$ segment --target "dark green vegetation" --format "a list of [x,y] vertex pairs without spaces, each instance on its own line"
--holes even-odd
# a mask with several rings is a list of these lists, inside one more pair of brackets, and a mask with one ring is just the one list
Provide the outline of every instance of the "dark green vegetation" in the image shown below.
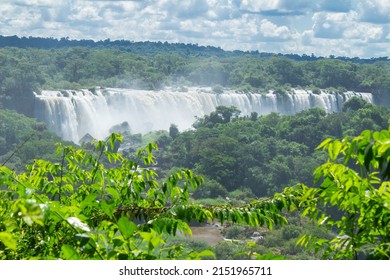
[[115,148],[115,143],[123,139],[120,135],[113,134],[107,141],[98,141],[91,152],[66,146],[58,146],[57,154],[61,160],[59,164],[37,159],[33,164],[28,166],[26,171],[18,175],[2,165],[0,172],[2,190],[0,194],[0,246],[1,258],[14,259],[34,258],[41,259],[173,259],[184,258],[188,259],[213,258],[214,254],[208,250],[197,252],[178,244],[171,245],[166,242],[168,236],[175,236],[178,231],[187,235],[191,232],[187,222],[194,221],[203,222],[218,219],[222,222],[245,223],[252,226],[266,226],[271,229],[275,224],[283,224],[287,221],[279,212],[278,206],[271,200],[258,202],[244,207],[234,207],[230,205],[222,205],[218,207],[206,207],[189,202],[191,192],[198,188],[204,179],[184,169],[171,175],[162,183],[157,182],[157,173],[147,166],[154,165],[153,149],[158,148],[152,144],[137,152],[135,161],[128,160],[120,154],[111,152]]
[[[315,170],[315,180],[320,183],[319,189],[300,184],[286,188],[269,199],[253,200],[237,207],[228,203],[211,206],[204,206],[190,200],[191,192],[196,191],[204,179],[185,169],[175,172],[160,184],[157,180],[157,173],[150,166],[155,163],[152,151],[157,148],[152,143],[137,152],[135,161],[128,160],[121,154],[112,152],[117,142],[123,140],[120,135],[112,134],[109,140],[96,142],[91,152],[66,146],[58,146],[57,153],[61,161],[57,163],[36,159],[23,173],[17,175],[6,167],[0,167],[1,192],[0,209],[0,250],[2,259],[177,259],[230,258],[251,259],[275,258],[273,247],[283,246],[282,250],[277,252],[286,255],[294,255],[303,251],[295,246],[295,239],[304,234],[297,243],[325,258],[344,259],[368,258],[373,259],[390,259],[390,253],[390,193],[387,180],[389,176],[390,130],[374,132],[367,130],[352,140],[347,137],[343,141],[327,139],[318,147],[328,150],[328,160]],[[216,220],[223,224],[233,224],[224,233],[229,237],[247,238],[247,228],[240,228],[235,225],[245,224],[255,228],[267,228],[271,231],[264,240],[248,242],[238,250],[236,240],[231,243],[220,243],[211,250],[202,250],[205,244],[176,242],[171,237],[178,233],[191,233],[188,223],[193,221],[202,222]],[[274,225],[284,226],[288,220],[293,221],[293,217],[285,217],[287,211],[292,212],[297,211],[334,234],[326,234],[311,225],[303,227],[302,220],[296,220],[273,234]],[[326,206],[332,206],[337,211],[327,211]],[[355,165],[360,172],[354,171]]]
[[[219,107],[209,115],[197,118],[193,131],[180,132],[173,123],[168,131],[157,131],[145,135],[124,133],[123,137],[114,133],[109,139],[78,147],[56,144],[60,139],[47,131],[43,125],[8,109],[15,109],[28,115],[32,115],[33,101],[32,92],[42,89],[76,88],[100,86],[156,88],[169,85],[205,85],[212,86],[217,94],[228,87],[246,91],[263,91],[275,88],[281,95],[287,87],[327,88],[372,91],[379,103],[390,89],[390,72],[387,58],[369,60],[302,57],[223,51],[217,48],[177,44],[103,42],[99,45],[88,42],[24,39],[10,38],[17,44],[23,43],[25,48],[3,47],[0,51],[0,259],[190,259],[211,258],[226,259],[281,258],[302,259],[323,258],[354,259],[359,258],[390,259],[390,233],[389,152],[390,134],[388,130],[390,110],[353,98],[345,104],[342,112],[327,114],[319,109],[312,109],[293,116],[282,116],[277,114],[241,116],[235,107]],[[206,223],[222,223],[221,234],[232,241],[212,245],[183,237],[190,232],[190,227]]]
[[196,130],[181,133],[173,139],[160,137],[156,140],[162,151],[157,156],[158,162],[162,169],[168,169],[178,166],[192,169],[205,177],[213,181],[212,192],[206,196],[210,197],[225,196],[224,191],[245,190],[259,197],[271,195],[276,192],[281,190],[287,185],[292,185],[299,182],[311,185],[313,172],[316,166],[325,161],[325,153],[315,150],[316,145],[328,137],[341,138],[348,135],[357,135],[365,129],[377,130],[387,128],[390,115],[390,111],[386,108],[364,103],[357,99],[352,99],[344,105],[344,112],[328,114],[317,108],[302,112],[293,116],[281,116],[274,113],[256,118],[235,116],[235,111],[228,107],[219,107],[216,111],[196,121]]
[[[349,90],[374,92],[379,103],[390,88],[390,63],[386,57],[371,60],[339,58],[323,58],[261,54],[254,52],[225,52],[221,49],[180,44],[113,42],[106,41],[94,44],[90,42],[29,38],[22,39],[0,37],[0,80],[0,100],[8,108],[12,108],[28,115],[32,115],[32,91],[43,89],[67,89],[86,88],[98,86],[109,87],[127,87],[151,89],[157,89],[167,85],[186,86],[190,85],[213,86],[219,91],[224,89],[218,86],[234,88],[243,91],[253,91],[262,92],[273,88],[282,94],[287,87],[303,87],[315,90],[322,88],[332,88],[340,91]],[[23,48],[9,47],[11,46],[22,46]]]
[[[218,47],[208,46],[200,46],[197,44],[171,43],[165,42],[152,42],[148,41],[144,42],[138,42],[122,40],[111,41],[109,38],[103,41],[83,40],[74,40],[67,38],[56,39],[54,38],[26,37],[10,36],[4,36],[0,35],[0,47],[34,48],[41,49],[66,48],[77,47],[102,48],[116,48],[143,55],[152,55],[163,52],[173,52],[184,55],[209,56],[225,57],[230,56],[239,56],[250,55],[260,57],[271,57],[276,55],[273,53],[267,53],[256,51],[242,51],[238,50],[232,51],[225,51]],[[387,61],[389,57],[380,57],[368,59],[363,59],[356,57],[352,58],[346,57],[340,57],[330,56],[330,58],[336,58],[345,61],[364,63],[370,63],[382,61]],[[293,54],[278,54],[278,56],[284,56],[296,60],[309,61],[313,61],[324,58],[322,57],[317,57],[313,55],[309,56],[305,54],[301,56]]]
[[[5,259],[37,258],[94,259],[161,259],[211,258],[226,259],[269,258],[280,256],[293,259],[332,258],[389,258],[388,202],[390,198],[387,179],[389,170],[387,156],[390,139],[390,131],[372,133],[367,130],[354,140],[330,141],[327,137],[339,138],[368,129],[378,131],[386,127],[390,111],[387,109],[353,99],[344,105],[344,112],[327,115],[319,109],[314,109],[292,116],[271,115],[259,117],[238,117],[234,108],[220,107],[208,116],[198,119],[195,130],[179,133],[173,124],[170,130],[141,135],[124,135],[123,152],[113,153],[123,137],[114,134],[106,142],[101,141],[82,149],[60,145],[57,151],[57,159],[45,161],[32,152],[33,163],[16,174],[3,165],[0,172],[1,186],[0,255]],[[177,232],[190,233],[189,224],[207,222],[222,222],[222,234],[233,242],[222,242],[212,246],[207,243],[175,237]],[[8,125],[19,125],[18,134],[27,135],[40,125],[11,111],[2,110],[3,116],[13,116]],[[33,138],[22,145],[10,146],[17,152],[10,158],[17,157]],[[147,144],[146,149],[136,150],[148,142],[158,142],[159,150],[152,144]],[[328,153],[314,148],[323,140],[321,147],[328,149]],[[256,232],[265,238],[261,241],[253,240]],[[13,134],[8,130],[3,139]],[[196,175],[187,168],[194,168]]]
[[35,158],[54,160],[56,159],[55,152],[56,148],[55,143],[60,141],[60,138],[54,134],[48,131],[42,123],[39,123],[34,120],[19,114],[14,111],[0,109],[0,165],[6,165],[12,169],[19,171],[24,170],[26,163],[32,163]]

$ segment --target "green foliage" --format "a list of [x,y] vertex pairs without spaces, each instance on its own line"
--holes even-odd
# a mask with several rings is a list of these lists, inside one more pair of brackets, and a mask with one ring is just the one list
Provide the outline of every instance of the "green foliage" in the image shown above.
[[387,127],[390,116],[390,112],[387,108],[376,106],[372,104],[365,104],[362,108],[336,113],[327,114],[319,108],[315,108],[290,116],[282,116],[275,113],[259,117],[254,120],[247,117],[241,117],[233,118],[228,122],[223,121],[222,112],[227,108],[221,108],[198,120],[195,125],[198,129],[181,133],[157,156],[160,168],[167,169],[177,166],[193,169],[208,178],[212,178],[230,192],[247,188],[252,191],[250,198],[270,196],[283,190],[286,185],[293,185],[299,182],[309,185],[313,184],[312,175],[316,167],[326,160],[326,153],[320,150],[315,150],[316,146],[328,137],[342,138],[348,135],[353,136],[366,129],[379,130]]
[[216,255],[216,257],[217,259],[228,260],[234,259],[234,257],[237,251],[238,251],[237,244],[225,242],[224,242],[216,245],[213,249]]
[[245,235],[245,227],[241,225],[233,225],[233,226],[226,228],[224,232],[224,236],[228,239],[234,239],[238,240],[239,239],[244,239],[248,237],[246,236]]
[[60,138],[47,130],[43,124],[39,123],[34,120],[10,110],[0,110],[0,163],[18,171],[22,170],[25,164],[32,163],[34,158],[55,159],[55,143],[61,140]]
[[286,225],[282,230],[282,236],[285,240],[289,240],[293,238],[296,238],[300,236],[302,231],[301,227],[294,225]]
[[220,49],[204,48],[190,45],[151,43],[128,43],[126,48],[124,42],[100,42],[100,48],[93,47],[91,41],[60,48],[68,41],[64,40],[53,45],[51,49],[18,48],[0,47],[0,102],[6,107],[33,116],[33,91],[37,92],[41,89],[62,89],[89,88],[97,86],[131,88],[140,88],[154,90],[168,85],[179,87],[195,85],[212,87],[214,92],[222,94],[224,86],[244,92],[263,92],[274,90],[282,94],[292,87],[297,87],[319,89],[330,88],[359,91],[370,91],[378,96],[390,89],[390,68],[387,59],[380,62],[370,61],[346,61],[346,59],[299,57],[295,60],[285,56],[268,54],[263,57],[257,53],[225,52]]
[[112,134],[108,141],[95,141],[93,153],[69,146],[58,145],[57,154],[61,160],[57,163],[37,159],[22,173],[16,174],[4,166],[0,167],[0,247],[1,259],[179,259],[193,259],[208,258],[213,255],[210,251],[196,252],[188,250],[179,245],[168,245],[167,238],[180,232],[184,234],[192,234],[187,222],[194,221],[200,222],[218,220],[222,223],[244,223],[252,226],[263,225],[271,228],[277,224],[284,224],[286,220],[271,200],[266,200],[243,206],[235,207],[229,205],[203,206],[189,202],[190,193],[196,190],[204,180],[200,177],[195,175],[192,171],[184,169],[171,175],[161,184],[157,182],[157,172],[147,166],[154,164],[153,150],[157,149],[156,144],[149,144],[143,149],[137,151],[135,161],[128,160],[121,154],[113,152],[116,141],[122,141],[122,135]]
[[[3,108],[10,108],[32,116],[33,91],[39,94],[40,89],[76,88],[100,86],[157,89],[166,85],[176,85],[186,92],[184,85],[210,85],[217,94],[223,93],[224,87],[236,88],[244,93],[274,91],[281,95],[292,87],[307,87],[318,93],[323,88],[339,92],[350,90],[374,92],[376,99],[386,100],[390,82],[390,69],[388,61],[305,57],[291,59],[286,56],[254,53],[227,52],[214,48],[180,44],[152,43],[100,42],[99,48],[92,47],[90,41],[75,42],[63,39],[48,49],[20,48],[0,48],[0,205],[0,256],[9,259],[31,258],[102,259],[201,258],[202,254],[188,251],[182,245],[166,242],[178,232],[189,233],[188,222],[217,219],[224,223],[242,223],[254,226],[264,225],[271,228],[286,221],[279,213],[279,209],[302,210],[303,214],[331,230],[329,234],[309,226],[311,237],[305,235],[299,242],[314,249],[325,258],[389,257],[388,225],[388,132],[381,130],[387,127],[390,114],[387,109],[353,99],[346,103],[341,113],[328,114],[316,108],[293,116],[255,115],[240,117],[240,112],[234,107],[221,106],[209,115],[198,118],[194,130],[180,133],[174,124],[167,132],[156,132],[145,135],[124,135],[129,148],[124,155],[116,153],[119,135],[113,135],[107,142],[95,141],[92,152],[60,145],[58,151],[59,162],[53,157],[54,143],[60,139],[46,131],[42,125]],[[293,245],[300,232],[297,225],[291,224],[265,239],[275,255],[302,253]],[[315,170],[317,189],[308,188],[315,167],[324,161],[325,152],[313,149],[328,137],[340,138],[357,135],[367,129],[374,132],[365,132],[356,138],[323,142],[322,147],[328,151],[329,161]],[[229,258],[235,255],[243,258],[269,256],[266,248],[244,250],[238,245]],[[255,197],[268,196],[298,182],[305,183],[275,196],[272,200],[251,201]],[[203,189],[198,187],[202,180],[186,168],[195,170],[208,178]],[[158,179],[157,172],[169,170],[177,169],[164,180]],[[151,142],[156,142],[160,149],[155,161],[152,151],[155,147]],[[191,202],[190,196],[203,199]],[[307,224],[300,233],[308,233]],[[282,245],[281,251],[271,244]],[[228,202],[218,196],[229,198]],[[147,149],[136,150],[147,145]]]
[[232,120],[237,119],[241,112],[236,108],[233,106],[217,106],[215,111],[210,114],[200,118],[197,118],[196,124],[192,125],[196,128],[201,128],[203,127],[208,128],[212,128],[216,126],[218,124],[224,124],[228,123]]
[[[388,180],[390,176],[389,160],[390,148],[390,130],[374,131],[376,132],[366,130],[353,139],[346,137],[342,141],[327,139],[317,148],[327,150],[329,159],[326,163],[318,167],[315,172],[315,181],[320,183],[320,188],[309,188],[303,185],[298,185],[293,188],[287,188],[281,196],[289,210],[300,209],[303,215],[309,217],[320,226],[336,232],[337,236],[330,240],[307,234],[299,239],[298,244],[314,249],[318,253],[324,258],[343,259],[371,258],[378,259],[390,259],[390,194]],[[337,213],[326,211],[324,207],[330,207],[338,209]]]
[[196,199],[203,198],[215,198],[220,197],[225,198],[228,194],[227,190],[221,184],[216,181],[211,179],[212,180],[207,180],[203,183],[202,188],[198,188],[193,194],[192,197]]
[[254,241],[247,241],[234,240],[222,242],[212,247],[216,254],[216,258],[222,260],[276,260],[284,260],[287,258],[281,255],[277,250],[271,250],[261,245]]
[[367,106],[367,102],[362,99],[355,97],[353,97],[343,104],[343,111],[346,111],[351,110],[356,111],[365,107],[366,104]]
[[175,138],[179,135],[179,131],[178,128],[175,124],[171,124],[169,128],[169,136],[173,139],[177,139]]

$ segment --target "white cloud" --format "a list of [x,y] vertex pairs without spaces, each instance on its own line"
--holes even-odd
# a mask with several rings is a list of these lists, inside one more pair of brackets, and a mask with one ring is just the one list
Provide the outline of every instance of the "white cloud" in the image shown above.
[[321,38],[342,38],[344,30],[347,28],[351,21],[351,17],[353,17],[353,14],[337,13],[320,12],[314,14],[313,17],[314,24],[313,26],[314,36]]
[[313,30],[306,30],[302,32],[301,37],[301,41],[304,47],[305,46],[311,46],[313,41],[314,35],[314,34]]
[[240,9],[247,10],[253,12],[257,12],[267,10],[272,10],[277,9],[279,4],[279,0],[244,0],[241,2]]
[[47,37],[69,37],[73,39],[124,39],[138,41],[162,41],[191,43],[220,46],[229,50],[239,49],[272,52],[304,53],[322,55],[348,55],[383,56],[388,55],[388,45],[390,41],[390,1],[386,0],[251,0],[124,0],[120,1],[112,0],[1,0],[0,11],[0,30],[2,35],[36,36]]
[[344,32],[344,37],[347,39],[360,39],[364,41],[365,42],[374,41],[378,41],[382,39],[384,34],[383,29],[382,27],[366,23],[361,23],[353,22]]
[[363,0],[361,1],[357,1],[357,4],[358,10],[361,20],[374,23],[390,23],[390,1],[386,0]]
[[322,13],[317,13],[313,16],[314,26],[313,25],[314,36],[319,38],[338,39],[354,39],[359,41],[368,43],[379,42],[384,39],[384,32],[383,27],[375,24],[364,22],[357,21],[359,17],[356,12],[342,13],[334,13],[320,12]]
[[78,8],[76,8],[74,9],[72,14],[69,17],[70,20],[76,20],[85,21],[83,20],[92,21],[100,20],[103,18],[99,16],[99,7],[95,6],[82,6]]
[[264,37],[279,38],[285,40],[289,38],[290,38],[291,33],[288,27],[286,26],[278,26],[275,24],[266,19],[263,19],[260,23],[260,30]]
[[156,5],[159,9],[168,12],[169,15],[182,19],[195,18],[201,17],[208,13],[209,7],[207,0],[170,0],[172,1],[166,0],[159,0]]
[[29,6],[33,7],[40,6],[47,6],[47,7],[56,5],[55,1],[47,0],[18,0],[14,1],[10,0],[4,0],[4,2],[15,3],[16,5],[23,6]]

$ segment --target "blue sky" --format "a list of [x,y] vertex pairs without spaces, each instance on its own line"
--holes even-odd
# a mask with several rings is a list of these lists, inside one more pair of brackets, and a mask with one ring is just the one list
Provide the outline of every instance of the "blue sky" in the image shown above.
[[366,58],[384,56],[390,56],[390,0],[384,0],[224,0],[129,0],[125,1],[109,0],[1,0],[0,11],[0,34],[5,35],[31,36],[98,40],[110,38],[111,40],[122,39],[137,41],[163,41],[218,46],[226,50],[258,50],[262,52],[308,54],[327,56],[332,55],[353,57],[357,56]]

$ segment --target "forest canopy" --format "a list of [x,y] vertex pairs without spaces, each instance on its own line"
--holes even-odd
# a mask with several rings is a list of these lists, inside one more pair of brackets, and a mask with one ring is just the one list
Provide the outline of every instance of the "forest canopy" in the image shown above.
[[309,88],[315,90],[328,88],[338,91],[352,90],[357,91],[367,91],[380,95],[390,90],[390,63],[387,58],[366,59],[334,57],[318,57],[272,54],[263,54],[255,52],[226,52],[221,49],[194,45],[142,42],[113,42],[107,41],[95,42],[34,38],[0,37],[0,100],[8,107],[18,107],[16,100],[27,100],[32,91],[38,91],[44,89],[68,89],[87,88],[99,86],[108,87],[124,87],[150,89],[158,89],[165,86],[218,86],[227,87],[242,91],[263,92],[272,89],[280,92],[291,87]]

